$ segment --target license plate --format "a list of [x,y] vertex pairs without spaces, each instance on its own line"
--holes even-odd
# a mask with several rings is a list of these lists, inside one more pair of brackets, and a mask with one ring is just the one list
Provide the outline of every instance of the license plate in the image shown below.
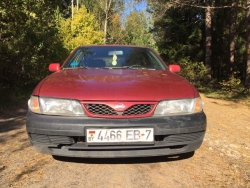
[[87,140],[86,138],[87,143],[130,143],[134,142],[139,143],[137,142],[147,143],[154,142],[154,129],[152,128],[138,128],[118,129],[104,129],[88,128],[89,129],[86,129]]

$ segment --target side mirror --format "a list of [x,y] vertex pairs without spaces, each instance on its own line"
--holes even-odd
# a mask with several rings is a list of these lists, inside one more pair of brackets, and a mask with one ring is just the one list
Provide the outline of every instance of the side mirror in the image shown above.
[[179,65],[177,65],[171,64],[173,65],[169,65],[169,71],[175,73],[177,73],[181,71],[181,69]]
[[51,63],[49,66],[49,71],[54,72],[58,72],[60,69],[60,64],[58,63]]

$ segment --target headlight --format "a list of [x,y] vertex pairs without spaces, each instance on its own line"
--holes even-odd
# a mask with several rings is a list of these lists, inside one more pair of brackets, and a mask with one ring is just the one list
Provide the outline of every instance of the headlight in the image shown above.
[[37,113],[52,115],[74,116],[80,116],[85,115],[82,106],[78,101],[74,100],[61,99],[47,98],[40,98],[33,96],[32,95],[28,103],[29,107],[32,112]]
[[203,108],[203,103],[200,97],[199,98],[189,99],[172,100],[166,101],[162,101],[158,104],[156,109],[154,113],[154,115],[175,115],[189,114],[201,112]]

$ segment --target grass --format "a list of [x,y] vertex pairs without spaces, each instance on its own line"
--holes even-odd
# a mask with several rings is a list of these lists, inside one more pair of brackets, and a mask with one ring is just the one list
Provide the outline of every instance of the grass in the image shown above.
[[199,92],[205,94],[207,97],[212,98],[221,99],[231,101],[238,103],[241,103],[250,107],[250,90],[246,90],[245,88],[241,87],[233,89],[229,91],[222,88],[214,88],[208,87],[204,88],[204,87],[202,88],[198,88]]
[[13,87],[9,87],[1,86],[0,84],[0,96],[1,94],[0,101],[0,111],[6,109],[10,107],[17,106],[26,102],[27,102],[30,97],[31,94],[33,89],[34,89],[34,85],[30,86],[25,86],[21,88]]

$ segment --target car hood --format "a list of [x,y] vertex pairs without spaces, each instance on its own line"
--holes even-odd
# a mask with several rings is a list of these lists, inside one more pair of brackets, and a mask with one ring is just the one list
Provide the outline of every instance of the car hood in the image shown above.
[[94,100],[103,101],[158,101],[166,99],[192,98],[198,95],[197,91],[194,88],[188,81],[177,75],[168,71],[156,70],[150,70],[118,69],[66,69],[52,74],[43,80],[34,91],[32,95],[38,95],[44,97],[67,98],[89,101],[96,101]]

